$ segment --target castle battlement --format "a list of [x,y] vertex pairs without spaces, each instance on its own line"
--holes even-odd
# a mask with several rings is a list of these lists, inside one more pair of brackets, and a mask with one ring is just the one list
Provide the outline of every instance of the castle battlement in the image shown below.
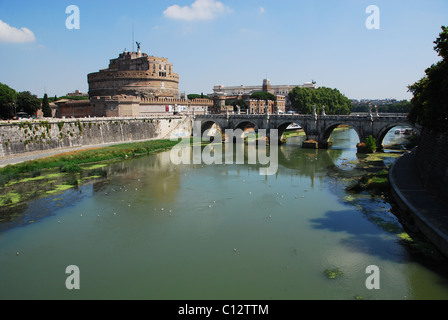
[[68,101],[58,101],[58,117],[129,117],[169,115],[181,113],[207,113],[207,108],[213,105],[213,100],[203,99],[187,100],[178,98],[179,75],[174,73],[173,66],[166,58],[152,56],[141,52],[139,43],[137,52],[124,52],[119,54],[118,58],[111,59],[108,68],[88,74],[89,94],[90,101],[84,101],[80,103],[72,103]]
[[144,98],[170,97],[174,98],[178,98],[179,75],[174,73],[173,66],[166,58],[151,56],[140,51],[137,52],[124,52],[120,54],[118,58],[110,60],[109,68],[103,69],[99,71],[88,75],[89,91],[90,98],[97,96],[112,96],[123,95],[134,96]]

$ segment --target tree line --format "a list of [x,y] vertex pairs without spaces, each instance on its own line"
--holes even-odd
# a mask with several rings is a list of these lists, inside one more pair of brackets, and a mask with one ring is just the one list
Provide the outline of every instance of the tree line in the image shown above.
[[18,114],[25,113],[30,116],[36,113],[37,110],[42,109],[44,117],[52,117],[51,109],[49,105],[49,99],[46,93],[43,98],[44,99],[40,99],[35,95],[28,91],[18,92],[6,85],[7,84],[0,83],[0,118],[5,119],[11,119],[16,118]]
[[314,111],[314,106],[316,106],[316,112],[320,115],[322,112],[325,106],[325,113],[331,115],[347,115],[351,113],[351,101],[338,90],[325,87],[320,87],[316,89],[296,87],[289,93],[288,97],[291,103],[293,110],[301,114],[312,114]]
[[201,94],[188,94],[187,96],[188,100],[201,99],[210,99],[206,94],[205,96],[202,92]]
[[425,70],[425,76],[421,79],[408,87],[409,91],[413,93],[413,97],[411,100],[411,107],[409,115],[409,119],[413,124],[417,123],[436,132],[448,132],[448,42],[448,27],[442,26],[442,31],[434,42],[434,49],[442,59]]
[[[393,103],[388,105],[384,105],[378,106],[378,111],[381,113],[409,113],[411,106],[411,102],[407,100],[403,100],[396,103]],[[355,113],[357,112],[362,113],[369,112],[369,105],[365,104],[355,104],[357,105],[352,105],[351,110],[351,112]],[[376,110],[372,110],[373,113]]]

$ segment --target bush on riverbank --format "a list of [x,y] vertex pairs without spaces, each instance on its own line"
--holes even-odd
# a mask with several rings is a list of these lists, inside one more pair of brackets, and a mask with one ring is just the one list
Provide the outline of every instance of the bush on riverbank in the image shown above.
[[389,174],[389,169],[384,169],[378,172],[367,174],[361,177],[352,184],[346,188],[347,191],[352,192],[357,192],[367,191],[373,194],[377,195],[386,192],[390,189],[390,184],[388,176]]
[[375,153],[377,149],[376,140],[371,134],[369,137],[368,136],[365,142],[362,142],[357,145],[358,154],[359,153]]

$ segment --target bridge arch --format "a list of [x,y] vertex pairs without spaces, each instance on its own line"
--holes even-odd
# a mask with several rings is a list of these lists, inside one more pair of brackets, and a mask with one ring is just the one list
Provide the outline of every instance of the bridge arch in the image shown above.
[[242,129],[243,131],[248,128],[254,128],[255,131],[258,131],[258,126],[256,122],[248,120],[242,120],[235,123],[234,127],[235,131],[237,129]]
[[281,140],[286,130],[290,125],[295,124],[299,125],[301,128],[301,129],[305,131],[305,135],[306,133],[306,129],[303,124],[299,121],[289,120],[285,121],[283,121],[278,124],[276,129],[278,130],[278,139]]
[[[398,122],[394,123],[388,124],[380,128],[376,134],[375,139],[376,139],[376,143],[378,148],[381,149],[383,148],[383,144],[385,136],[389,133],[391,129],[401,126],[402,127],[410,127],[410,125],[409,123],[401,122]],[[418,131],[418,129],[414,128],[412,129]]]
[[258,132],[259,128],[258,124],[256,122],[248,120],[242,120],[237,122],[236,122],[233,127],[233,129],[235,133],[239,131],[236,130],[241,130],[242,134],[243,133],[241,137],[242,138],[244,139],[247,133],[253,129],[254,133]]
[[320,138],[319,145],[324,145],[328,146],[330,142],[329,141],[331,135],[334,131],[337,128],[342,125],[346,125],[351,129],[353,129],[356,133],[360,142],[362,141],[362,135],[360,131],[360,129],[355,126],[351,126],[350,124],[342,122],[336,122],[327,126],[321,134]]
[[209,131],[207,135],[207,136],[212,137],[215,133],[217,130],[222,136],[223,130],[221,126],[218,122],[211,120],[207,120],[202,122],[201,123],[201,131],[200,129],[201,136],[199,137],[203,138],[205,133],[208,131]]

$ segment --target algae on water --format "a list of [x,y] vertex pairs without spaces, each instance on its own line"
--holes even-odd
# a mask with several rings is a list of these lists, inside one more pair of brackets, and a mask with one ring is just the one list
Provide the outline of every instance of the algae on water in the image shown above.
[[333,268],[335,269],[328,269],[324,270],[324,274],[330,279],[334,279],[339,277],[343,277],[344,275],[342,271],[338,268]]

